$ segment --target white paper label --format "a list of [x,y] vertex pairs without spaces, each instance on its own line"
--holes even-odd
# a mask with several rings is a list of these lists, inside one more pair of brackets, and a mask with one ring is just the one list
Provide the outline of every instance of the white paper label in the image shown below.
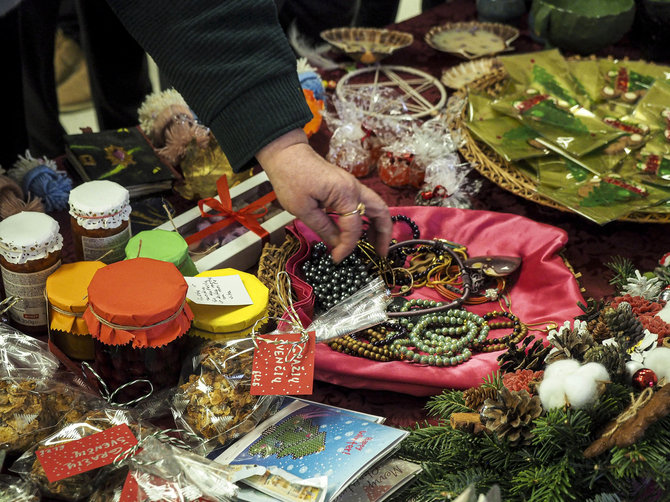
[[184,277],[188,285],[187,298],[197,304],[210,305],[223,305],[232,306],[251,305],[253,302],[239,275],[229,275],[231,276],[208,277]]
[[125,248],[131,236],[130,224],[123,231],[108,237],[92,237],[82,236],[82,247],[84,260],[89,261],[94,261],[102,259],[105,264],[110,264],[125,259]]
[[32,273],[24,273],[14,272],[0,266],[2,273],[2,278],[6,296],[16,296],[21,299],[9,310],[10,317],[15,321],[25,326],[43,326],[47,324],[46,303],[44,292],[47,277],[51,274],[62,264],[60,260],[50,267],[41,271]]

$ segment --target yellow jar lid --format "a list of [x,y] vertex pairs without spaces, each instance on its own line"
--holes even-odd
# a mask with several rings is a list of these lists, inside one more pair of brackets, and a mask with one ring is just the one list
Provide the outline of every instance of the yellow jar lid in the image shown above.
[[62,265],[53,273],[46,278],[46,292],[50,306],[51,329],[82,335],[90,334],[87,325],[81,314],[85,311],[88,304],[88,294],[87,289],[95,272],[106,265],[100,261],[82,261]]
[[240,332],[252,328],[255,322],[266,315],[269,298],[269,290],[256,276],[230,268],[200,272],[196,277],[216,277],[234,275],[239,275],[253,302],[251,305],[235,306],[228,306],[200,305],[188,300],[194,316],[192,327],[198,329],[198,336],[204,336],[207,331],[210,336],[222,335],[233,332]]

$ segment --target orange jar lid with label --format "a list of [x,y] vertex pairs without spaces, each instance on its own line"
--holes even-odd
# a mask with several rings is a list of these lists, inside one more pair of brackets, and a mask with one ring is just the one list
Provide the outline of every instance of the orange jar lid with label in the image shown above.
[[134,348],[157,347],[165,345],[179,337],[189,329],[193,315],[189,306],[186,302],[187,284],[183,276],[174,264],[149,258],[140,257],[114,263],[98,270],[93,277],[88,288],[89,306],[84,314],[84,318],[93,337],[103,343],[109,345],[120,345],[131,344]]

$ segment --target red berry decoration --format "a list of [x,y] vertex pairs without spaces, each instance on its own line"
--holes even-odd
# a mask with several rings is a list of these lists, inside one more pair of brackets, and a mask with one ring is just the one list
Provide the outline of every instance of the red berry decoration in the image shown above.
[[657,375],[650,369],[646,368],[642,368],[635,372],[632,379],[632,384],[636,389],[641,391],[649,387],[653,387],[657,384],[658,380]]

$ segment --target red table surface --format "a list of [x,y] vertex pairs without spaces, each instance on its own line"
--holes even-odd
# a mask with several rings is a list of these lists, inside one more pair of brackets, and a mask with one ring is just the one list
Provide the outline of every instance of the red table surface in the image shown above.
[[[566,232],[568,238],[562,254],[577,274],[584,297],[604,298],[612,295],[613,289],[608,281],[612,274],[605,264],[617,255],[631,259],[637,268],[644,271],[653,269],[662,255],[670,249],[670,235],[665,224],[647,224],[627,222],[614,222],[600,226],[574,214],[538,205],[502,189],[473,171],[472,178],[483,180],[483,186],[473,204],[473,209],[503,212],[522,216],[534,221],[558,227]],[[425,43],[424,35],[431,27],[448,22],[475,20],[476,13],[475,0],[452,0],[403,22],[388,27],[412,33],[415,39],[411,46],[398,51],[384,60],[384,64],[410,66],[427,72],[439,79],[444,69],[462,63],[461,59],[435,50]],[[317,380],[311,399],[343,407],[386,416],[389,424],[406,426],[425,418],[423,407],[427,399],[396,392],[359,388],[353,389]],[[400,189],[387,187],[374,172],[360,181],[379,193],[390,206],[413,206],[416,190],[407,188]],[[640,59],[642,52],[627,37],[616,45],[599,51],[598,56],[612,55],[618,58]],[[65,243],[63,258],[66,263],[74,260],[68,213],[63,211],[53,215],[60,223]],[[544,47],[530,38],[525,20],[520,23],[521,35],[513,44],[517,52],[540,50]],[[320,154],[326,154],[331,133],[323,126],[309,141]],[[176,196],[169,197],[179,213],[194,205]],[[323,75],[324,79],[337,79],[344,73],[330,72]],[[335,55],[344,61],[347,57]]]

